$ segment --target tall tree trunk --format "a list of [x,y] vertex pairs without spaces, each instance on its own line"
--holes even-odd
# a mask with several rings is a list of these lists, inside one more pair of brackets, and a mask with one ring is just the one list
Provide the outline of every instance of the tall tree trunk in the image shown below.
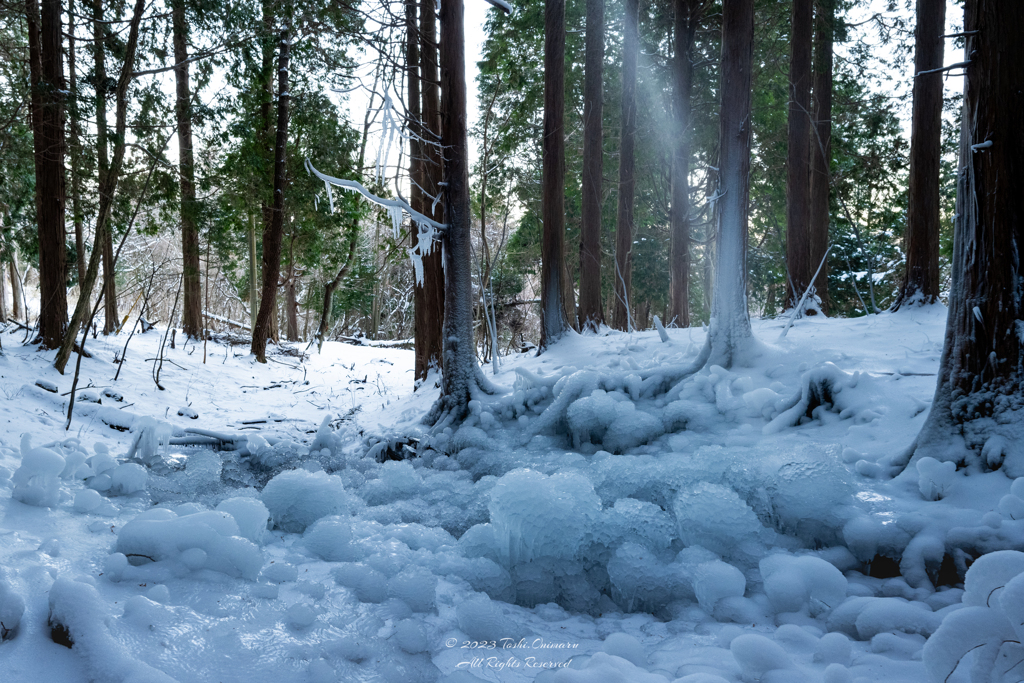
[[1024,476],[1024,449],[1018,437],[1022,419],[1021,397],[1024,392],[1024,349],[1020,336],[1020,320],[1024,319],[1024,301],[1020,296],[1024,267],[1020,258],[1024,245],[1024,132],[1019,114],[1024,110],[1024,90],[1020,86],[1024,68],[1024,4],[994,0],[969,0],[965,3],[966,73],[954,237],[953,274],[945,337],[935,395],[928,418],[919,435],[914,459],[925,456],[990,468],[1001,466],[1009,478]]
[[191,96],[188,59],[188,27],[185,14],[185,0],[174,0],[172,7],[172,27],[175,65],[176,97],[175,108],[179,155],[179,174],[183,280],[183,333],[194,339],[202,335],[202,319],[199,243],[199,236],[196,220],[197,207],[196,202],[191,112]]
[[565,232],[564,201],[564,94],[565,0],[545,0],[544,88],[544,114],[541,211],[542,217],[541,327],[540,351],[555,341],[565,332],[567,325],[563,304],[565,270],[564,245]]
[[693,62],[692,49],[695,32],[704,8],[697,0],[675,0],[675,22],[674,27],[675,53],[673,61],[674,77],[674,101],[673,106],[675,143],[671,179],[671,275],[668,319],[680,327],[689,327],[689,314],[690,231],[689,170],[691,151],[690,121]]
[[353,232],[348,247],[348,253],[345,262],[338,272],[334,279],[326,284],[323,299],[320,317],[316,334],[318,350],[322,348],[323,343],[329,330],[330,316],[332,308],[333,294],[348,273],[353,262],[358,242],[358,232]]
[[[906,271],[901,290],[894,305],[894,310],[913,299],[926,304],[936,302],[939,292],[940,170],[941,144],[941,119],[943,100],[943,76],[940,72],[915,76],[914,82],[911,144],[908,218],[906,233]],[[944,57],[945,0],[917,0],[917,25],[915,31],[915,73],[942,68]]]
[[[423,132],[421,175],[424,193],[422,213],[436,221],[443,222],[444,205],[439,197],[444,169],[441,147],[441,125],[438,62],[437,15],[434,0],[420,0],[420,49]],[[431,368],[442,368],[443,338],[446,288],[441,249],[436,243],[429,255],[422,258],[423,270],[423,282],[416,285],[417,299],[414,313],[415,345],[415,380],[424,380]]]
[[583,153],[580,255],[580,284],[578,317],[580,329],[596,330],[603,321],[603,311],[601,297],[601,255],[603,155],[603,74],[604,50],[604,0],[587,0],[586,13],[584,103],[583,107],[584,129]]
[[8,265],[9,275],[11,281],[12,301],[12,315],[16,320],[27,316],[27,312],[23,309],[24,294],[22,290],[22,285],[17,266],[17,254],[15,250],[11,255],[11,259]]
[[[115,90],[115,137],[114,154],[109,166],[101,175],[98,187],[99,199],[95,231],[97,245],[90,256],[85,280],[81,285],[80,295],[69,325],[62,339],[54,364],[57,370],[63,374],[66,365],[75,344],[77,332],[91,317],[91,295],[98,275],[100,256],[104,249],[99,248],[109,236],[112,209],[126,149],[127,107],[127,91],[134,69],[139,29],[146,0],[137,0],[134,7],[124,51],[124,60]],[[113,277],[113,255],[111,246],[108,269],[105,256],[105,269]],[[108,296],[108,290],[104,289],[104,296]]]
[[290,38],[289,26],[285,23],[280,32],[278,67],[278,86],[277,129],[274,157],[274,189],[270,228],[264,230],[263,238],[261,303],[252,335],[251,352],[261,364],[266,362],[266,344],[273,331],[272,326],[276,321],[276,293],[280,271],[281,250],[283,234],[284,204],[286,185],[286,152],[289,118],[289,72]]
[[638,26],[639,20],[639,0],[626,0],[623,22],[623,47],[621,121],[618,196],[615,247],[615,266],[614,285],[615,297],[612,324],[616,329],[626,330],[631,327],[628,307],[634,303],[629,301],[631,286],[631,254],[634,223],[633,219],[635,180],[635,163],[634,154],[635,144],[637,64],[639,48]]
[[[107,29],[108,25],[104,18],[104,9],[102,0],[93,0],[94,73],[96,96],[97,159],[98,185],[104,186],[108,181],[109,166],[108,149],[107,98],[109,88],[105,62],[106,52]],[[104,234],[95,233],[93,250],[101,254],[105,273],[111,269],[107,252],[108,241],[112,243]],[[105,333],[109,333],[108,327],[112,324],[106,308],[110,301],[105,301]],[[80,292],[84,287],[87,276],[80,278]],[[103,291],[106,297],[106,277],[104,277]]]
[[60,0],[42,0],[41,11],[35,0],[26,0],[30,54],[30,73],[32,81],[32,122],[35,164],[35,196],[38,232],[40,292],[39,338],[42,348],[53,349],[59,347],[67,325],[65,214],[66,195],[64,159],[65,155],[63,49]]
[[[814,45],[814,62],[813,85],[814,106],[811,142],[810,186],[809,265],[812,274],[824,257],[828,247],[829,238],[830,210],[829,198],[830,186],[831,140],[833,45],[835,11],[833,0],[817,0]],[[813,283],[823,311],[828,311],[828,265],[826,261]]]
[[789,274],[788,305],[795,305],[809,285],[813,271],[810,262],[809,232],[810,200],[809,148],[811,132],[811,105],[813,9],[812,0],[793,0],[790,45],[787,175],[787,265]]
[[68,9],[68,65],[70,101],[69,112],[70,118],[68,130],[70,138],[69,152],[71,160],[71,189],[72,211],[76,249],[76,261],[79,284],[84,280],[86,271],[85,243],[81,205],[81,183],[80,170],[81,146],[80,103],[77,77],[76,60],[75,11],[74,0],[69,0]]
[[749,199],[751,83],[753,33],[753,0],[724,0],[722,33],[720,135],[718,223],[716,243],[715,281],[709,334],[710,356],[707,362],[727,368],[745,360],[752,337],[747,305],[747,269],[746,264]]
[[5,323],[7,322],[6,287],[6,276],[1,267],[0,270],[0,322]]
[[473,388],[479,386],[479,368],[476,362],[473,329],[473,292],[471,272],[471,221],[469,185],[463,1],[459,0],[441,0],[441,25],[440,58],[443,117],[441,141],[444,152],[444,216],[447,227],[444,235],[445,303],[442,395],[426,417],[428,422],[460,420],[465,416]]

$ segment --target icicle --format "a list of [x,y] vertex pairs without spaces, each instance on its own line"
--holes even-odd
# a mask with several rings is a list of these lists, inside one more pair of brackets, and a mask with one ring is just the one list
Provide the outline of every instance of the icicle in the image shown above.
[[330,182],[325,181],[325,185],[329,200],[330,212],[333,216],[334,210],[333,195],[331,186]]

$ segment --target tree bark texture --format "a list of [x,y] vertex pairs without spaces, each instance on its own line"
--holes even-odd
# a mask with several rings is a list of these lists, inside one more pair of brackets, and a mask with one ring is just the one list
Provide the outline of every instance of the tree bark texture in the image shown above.
[[290,33],[287,25],[280,30],[278,61],[278,88],[277,129],[274,153],[274,188],[269,229],[265,228],[263,234],[261,302],[252,334],[251,352],[259,362],[266,363],[266,348],[276,317],[276,293],[280,271],[281,252],[283,233],[285,191],[287,182],[286,173],[286,150],[288,135],[290,93],[289,83]]
[[985,448],[985,467],[1001,466],[1009,478],[1024,476],[1024,449],[1019,438],[1024,409],[1024,353],[1020,322],[1024,317],[1024,268],[1019,257],[1024,247],[1024,132],[1021,122],[1024,100],[1021,78],[1024,67],[1024,4],[994,0],[968,0],[965,5],[966,56],[967,60],[954,237],[953,274],[945,338],[936,391],[930,413],[919,437],[915,458],[924,455],[961,462]]
[[440,56],[442,107],[441,141],[444,152],[444,216],[447,227],[443,237],[444,249],[445,300],[442,396],[431,411],[427,421],[436,422],[446,417],[459,421],[466,414],[472,388],[477,384],[476,375],[479,371],[475,355],[472,312],[473,306],[473,291],[471,275],[471,222],[468,165],[467,120],[464,31],[464,13],[462,0],[441,0],[441,27]]
[[[98,184],[103,186],[110,181],[108,177],[110,166],[108,147],[107,98],[110,87],[106,70],[106,46],[108,25],[104,18],[104,9],[102,0],[94,0],[93,6],[94,72],[96,94],[97,162]],[[116,328],[116,322],[111,322],[110,312],[107,308],[110,304],[107,287],[107,272],[112,270],[112,238],[107,234],[95,233],[93,249],[99,253],[103,262],[104,273],[103,284],[105,316],[104,332],[108,333]],[[88,268],[86,276],[80,279],[79,286],[80,292],[84,290],[88,275]],[[116,317],[116,297],[112,314]],[[91,295],[92,286],[91,282],[88,286]],[[108,257],[108,245],[111,249]],[[109,280],[113,281],[113,273]]]
[[[829,244],[830,206],[831,121],[832,114],[834,9],[833,0],[817,0],[814,41],[813,102],[813,116],[811,142],[810,184],[809,265],[812,274],[824,257]],[[828,264],[826,260],[813,284],[823,311],[828,311]]]
[[35,196],[38,232],[40,293],[39,336],[42,348],[53,349],[59,346],[67,326],[65,219],[66,192],[64,159],[65,155],[63,47],[60,0],[42,0],[40,7],[35,0],[26,0],[30,53],[30,74],[32,78],[32,122],[36,176]]
[[127,93],[134,69],[140,26],[146,0],[136,0],[124,49],[124,60],[115,89],[115,142],[113,156],[108,167],[101,173],[98,188],[99,197],[95,228],[96,244],[88,262],[85,280],[80,285],[80,294],[69,325],[62,339],[54,364],[57,370],[63,374],[76,340],[77,333],[86,322],[92,318],[91,298],[99,270],[99,260],[103,257],[105,274],[109,273],[111,285],[103,287],[103,297],[112,296],[114,261],[110,231],[112,209],[126,150],[127,110]]
[[[906,234],[906,270],[902,288],[893,307],[894,311],[914,298],[922,303],[934,303],[939,293],[940,175],[942,112],[944,75],[940,73],[917,75],[914,80],[910,159],[909,201]],[[945,0],[917,0],[917,25],[915,31],[915,73],[942,68],[944,57]]]
[[710,356],[708,363],[728,368],[741,358],[752,336],[747,306],[747,274],[746,259],[748,232],[748,206],[749,202],[751,81],[753,32],[753,0],[724,0],[722,30],[719,189],[715,263],[715,281],[709,330]]
[[[421,165],[423,214],[439,222],[443,222],[444,204],[437,199],[442,189],[443,159],[441,148],[441,131],[437,31],[437,16],[434,0],[420,0],[420,51],[423,143],[421,149]],[[443,346],[443,324],[445,313],[445,274],[440,246],[435,244],[431,253],[423,258],[423,284],[416,284],[415,295],[419,297],[415,303],[415,379],[425,379],[430,368],[441,369]]]
[[545,0],[544,97],[544,126],[542,144],[542,225],[541,322],[540,347],[541,351],[556,340],[565,332],[567,325],[563,304],[563,295],[565,272],[565,231],[564,198],[565,179],[564,106],[565,13],[565,0]]
[[601,297],[601,255],[603,156],[603,74],[604,48],[604,0],[586,0],[585,69],[583,115],[584,132],[582,177],[581,181],[582,203],[580,250],[580,281],[578,320],[580,329],[596,330],[603,321],[603,311]]
[[810,183],[809,164],[810,160],[811,110],[813,0],[793,0],[790,42],[790,72],[789,76],[790,96],[788,108],[787,195],[787,263],[789,278],[786,304],[794,307],[810,283],[814,267],[810,265]]
[[613,327],[620,330],[630,329],[629,308],[634,302],[629,301],[631,286],[631,253],[633,237],[633,221],[635,178],[635,154],[637,60],[639,49],[639,0],[626,0],[623,21],[623,48],[619,174],[615,248],[615,267],[614,287],[615,295],[612,322]]
[[81,171],[80,167],[81,151],[81,115],[76,65],[75,12],[74,0],[68,0],[68,65],[70,101],[69,112],[70,117],[68,132],[70,137],[69,151],[71,170],[71,190],[72,212],[76,249],[76,264],[79,284],[84,280],[86,268],[84,230],[81,206]]
[[671,227],[670,282],[668,321],[680,327],[689,327],[689,317],[690,225],[689,179],[691,148],[690,124],[693,63],[692,50],[694,37],[703,7],[695,0],[675,0],[674,32],[675,50],[672,64],[674,80],[673,99],[673,135],[675,140],[671,177],[671,202],[670,219]]
[[196,202],[192,124],[191,94],[188,59],[188,26],[185,13],[185,0],[174,0],[172,8],[172,26],[175,68],[176,97],[175,106],[179,155],[179,177],[183,280],[183,309],[182,325],[184,334],[194,339],[199,338],[203,332],[199,236],[196,217],[198,207]]

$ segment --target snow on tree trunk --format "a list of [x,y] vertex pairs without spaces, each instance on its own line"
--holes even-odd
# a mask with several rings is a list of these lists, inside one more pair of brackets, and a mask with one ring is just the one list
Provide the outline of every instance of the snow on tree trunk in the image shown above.
[[708,338],[710,356],[707,363],[729,368],[737,361],[742,362],[753,341],[746,300],[747,269],[746,265],[750,156],[751,75],[753,31],[753,0],[724,0],[723,10],[721,73],[720,154],[719,163],[720,179],[716,205],[718,216],[715,269],[716,273]]
[[565,0],[545,0],[544,111],[542,190],[542,224],[541,326],[540,349],[544,349],[562,335],[567,327],[563,304],[563,291],[566,270],[564,248],[565,228],[564,193],[565,178],[564,100]]
[[604,30],[604,0],[587,0],[587,8],[585,45],[584,124],[583,154],[580,259],[579,325],[581,330],[588,329],[595,330],[603,321],[601,294],[601,197],[603,170],[603,150],[602,145]]
[[[940,73],[927,73],[914,78],[908,214],[906,233],[906,271],[902,287],[893,310],[914,299],[927,304],[936,301],[939,293],[940,170],[943,93],[944,74]],[[917,26],[915,32],[915,73],[942,68],[944,54],[945,0],[917,0]]]
[[1024,476],[1024,396],[1024,272],[1020,256],[1024,240],[1024,127],[1020,124],[1024,103],[1021,75],[1024,70],[1024,4],[989,0],[968,0],[965,9],[966,54],[967,60],[954,237],[953,275],[946,332],[933,405],[913,450],[912,464],[923,457],[1002,468],[1010,478]]

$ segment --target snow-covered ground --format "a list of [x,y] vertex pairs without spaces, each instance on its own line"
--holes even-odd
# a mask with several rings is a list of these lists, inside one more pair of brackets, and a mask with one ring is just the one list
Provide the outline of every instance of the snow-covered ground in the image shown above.
[[412,392],[411,351],[334,343],[303,359],[300,347],[273,347],[268,365],[255,364],[246,346],[207,344],[166,349],[158,390],[153,378],[160,330],[133,337],[118,381],[113,380],[127,335],[88,340],[71,430],[64,429],[70,380],[12,330],[0,340],[0,682],[146,681],[426,681],[707,683],[769,681],[941,681],[970,649],[948,681],[1016,681],[1024,677],[1024,552],[1024,481],[1006,477],[995,453],[961,471],[928,459],[897,477],[891,462],[910,446],[927,413],[936,379],[946,310],[936,306],[850,320],[803,319],[780,341],[783,320],[753,321],[763,351],[753,367],[706,371],[674,388],[661,381],[666,370],[694,359],[704,339],[701,330],[669,330],[666,343],[656,333],[571,335],[542,356],[505,357],[495,395],[478,395],[466,423],[434,434],[420,424],[437,391]]

